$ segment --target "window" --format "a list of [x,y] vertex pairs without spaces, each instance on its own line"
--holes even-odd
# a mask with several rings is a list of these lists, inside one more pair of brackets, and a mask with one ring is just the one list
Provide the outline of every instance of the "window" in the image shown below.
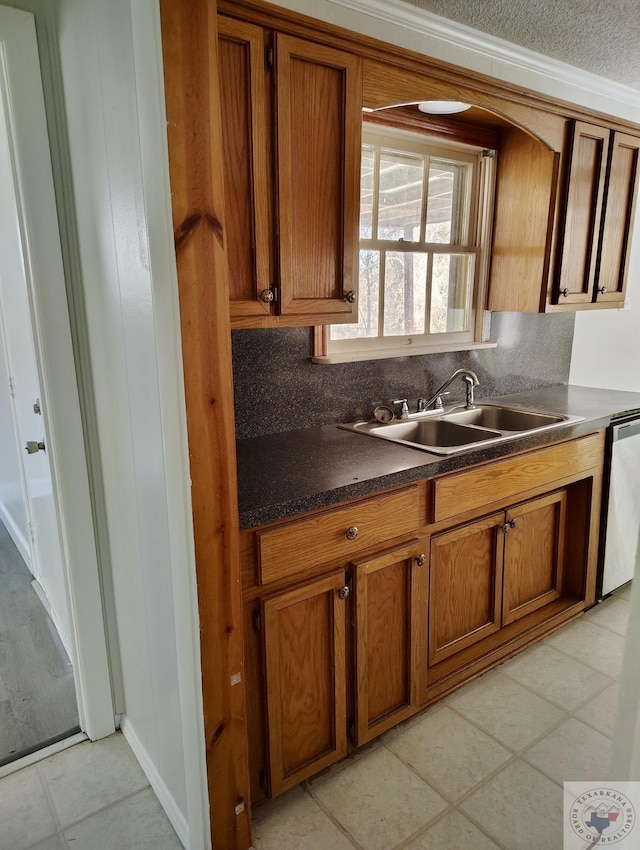
[[493,156],[479,148],[452,142],[444,142],[416,133],[365,124],[363,130],[360,219],[359,323],[331,325],[320,335],[322,350],[315,351],[319,362],[379,358],[477,347],[483,340],[483,310],[489,237],[493,189]]

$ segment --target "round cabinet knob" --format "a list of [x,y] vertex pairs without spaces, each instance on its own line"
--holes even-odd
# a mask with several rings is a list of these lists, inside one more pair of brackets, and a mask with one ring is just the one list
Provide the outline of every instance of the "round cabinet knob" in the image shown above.
[[426,560],[426,556],[423,552],[416,557],[416,563],[418,566],[422,566],[425,564]]
[[270,289],[265,289],[261,291],[260,297],[263,302],[268,303],[272,303],[274,300],[274,292]]
[[359,532],[357,527],[351,526],[345,531],[345,536],[347,540],[355,540],[358,536]]
[[356,299],[356,294],[355,290],[350,290],[346,292],[344,297],[347,302],[351,304],[355,303]]
[[598,293],[603,294],[605,294],[607,291],[607,287],[605,286],[603,286],[597,289]]
[[517,520],[514,518],[509,521],[509,525],[511,529],[516,528],[517,524]]
[[569,293],[569,292],[568,288],[565,287],[564,289],[560,290],[559,294],[564,297],[567,297]]
[[347,598],[350,594],[350,590],[348,586],[346,585],[344,586],[338,590],[338,595],[339,599],[343,600]]

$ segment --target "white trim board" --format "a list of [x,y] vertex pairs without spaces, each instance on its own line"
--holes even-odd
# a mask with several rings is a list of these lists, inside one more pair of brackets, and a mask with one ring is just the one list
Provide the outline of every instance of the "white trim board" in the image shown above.
[[183,845],[188,850],[191,846],[187,821],[158,771],[153,761],[127,718],[123,715],[120,725],[120,729],[133,753],[143,770],[156,796],[173,827],[179,839]]
[[560,99],[623,118],[640,121],[640,90],[604,78],[576,67],[431,13],[399,0],[275,0],[276,5],[409,49],[428,56]]
[[[154,295],[154,319],[157,336],[163,343],[158,348],[158,376],[169,523],[169,535],[178,663],[178,678],[186,793],[185,834],[190,837],[192,847],[205,850],[211,846],[202,689],[201,682],[200,634],[192,518],[190,475],[183,377],[177,275],[173,235],[159,6],[156,0],[137,0],[131,3],[132,30],[140,140],[140,154],[148,235],[149,259]],[[168,815],[180,836],[180,831],[167,809]]]

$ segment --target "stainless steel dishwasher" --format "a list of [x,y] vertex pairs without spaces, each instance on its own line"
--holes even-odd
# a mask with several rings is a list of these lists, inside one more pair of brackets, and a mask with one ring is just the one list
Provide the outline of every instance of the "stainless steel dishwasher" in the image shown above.
[[602,598],[632,579],[634,574],[640,537],[640,417],[612,423],[608,437],[610,473],[604,495],[603,521],[601,532],[600,566],[597,597]]

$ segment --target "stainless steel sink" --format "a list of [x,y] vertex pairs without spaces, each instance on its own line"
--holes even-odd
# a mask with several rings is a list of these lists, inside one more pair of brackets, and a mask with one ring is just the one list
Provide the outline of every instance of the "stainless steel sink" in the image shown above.
[[410,414],[408,419],[394,420],[388,424],[375,421],[362,421],[339,425],[340,428],[384,439],[403,445],[441,455],[445,455],[472,449],[479,444],[487,445],[510,439],[522,434],[547,430],[581,421],[582,417],[554,414],[528,409],[489,404],[479,404],[469,408],[456,406],[440,411],[432,411]]
[[500,431],[510,431],[514,432],[527,431],[556,424],[565,421],[565,417],[555,414],[542,413],[525,410],[494,405],[485,405],[479,404],[470,409],[460,408],[444,415],[442,418],[447,421],[469,425],[475,425]]
[[444,453],[501,436],[499,432],[471,427],[446,421],[441,418],[424,419],[418,420],[398,420],[388,424],[373,422],[354,423],[353,430],[407,445],[420,447],[425,450]]

